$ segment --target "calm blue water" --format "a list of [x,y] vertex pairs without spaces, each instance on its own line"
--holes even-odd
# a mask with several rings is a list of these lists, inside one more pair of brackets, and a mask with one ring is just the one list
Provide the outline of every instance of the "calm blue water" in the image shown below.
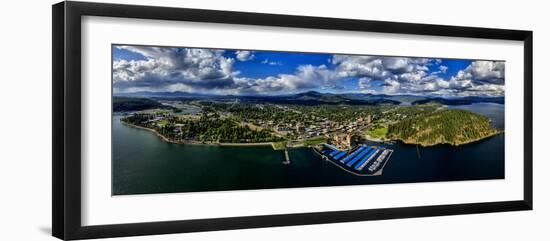
[[505,113],[504,109],[504,105],[500,104],[492,103],[473,103],[475,104],[468,105],[448,106],[449,109],[462,109],[471,111],[485,116],[490,118],[494,127],[500,129],[504,129],[505,120],[504,113]]
[[[166,143],[151,132],[127,126],[120,123],[120,116],[113,116],[113,151],[112,172],[113,184],[112,191],[113,195],[232,190],[328,186],[442,181],[497,179],[504,178],[504,134],[488,138],[478,142],[456,147],[445,145],[424,148],[400,143],[385,146],[395,151],[385,168],[382,176],[368,177],[358,177],[343,171],[329,162],[323,161],[309,148],[290,149],[291,165],[282,165],[284,155],[282,151],[275,151],[270,147],[229,147],[198,145],[183,145]],[[504,106],[497,104],[475,104],[467,106],[457,106],[449,107],[467,109],[488,116],[497,128],[504,128]]]

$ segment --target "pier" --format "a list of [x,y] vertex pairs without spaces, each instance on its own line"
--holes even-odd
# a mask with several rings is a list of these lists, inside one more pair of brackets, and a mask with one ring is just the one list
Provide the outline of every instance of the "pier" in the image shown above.
[[341,150],[332,145],[324,143],[316,147],[315,148],[316,153],[320,155],[325,159],[344,170],[355,175],[362,176],[375,176],[382,175],[382,170],[389,161],[394,150],[379,146],[370,146],[362,144],[348,150]]
[[286,148],[284,149],[285,161],[284,159],[283,164],[287,165],[291,163],[289,156],[288,149]]

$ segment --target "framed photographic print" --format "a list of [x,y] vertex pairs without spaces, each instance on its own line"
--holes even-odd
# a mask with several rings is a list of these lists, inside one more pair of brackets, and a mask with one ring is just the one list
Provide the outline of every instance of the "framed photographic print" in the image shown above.
[[53,5],[53,235],[62,239],[78,239],[265,227],[525,210],[532,210],[532,31],[526,31],[253,13],[78,2],[68,1]]

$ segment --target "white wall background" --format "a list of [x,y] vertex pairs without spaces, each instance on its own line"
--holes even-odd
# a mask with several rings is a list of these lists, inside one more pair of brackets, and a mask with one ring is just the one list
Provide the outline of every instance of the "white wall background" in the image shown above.
[[[517,212],[379,221],[212,232],[202,233],[122,238],[117,240],[270,240],[334,240],[357,239],[386,240],[548,240],[550,233],[548,226],[550,215],[550,195],[547,186],[550,181],[550,164],[547,160],[545,137],[550,135],[550,129],[546,123],[549,115],[547,109],[548,102],[547,90],[550,86],[545,72],[548,68],[544,53],[550,53],[550,26],[545,1],[474,1],[466,0],[453,2],[392,0],[382,1],[364,1],[342,0],[335,1],[301,0],[254,1],[240,0],[189,0],[185,1],[167,0],[111,0],[107,2],[175,6],[196,8],[275,13],[425,23],[534,30],[534,113],[534,189],[535,211]],[[24,0],[5,2],[0,9],[0,54],[0,100],[1,106],[0,131],[0,240],[55,240],[50,236],[51,226],[51,5],[56,1]]]

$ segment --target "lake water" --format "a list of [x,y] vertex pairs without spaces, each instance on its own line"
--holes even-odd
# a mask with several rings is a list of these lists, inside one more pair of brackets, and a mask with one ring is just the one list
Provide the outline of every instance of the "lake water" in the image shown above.
[[[122,124],[118,115],[113,117],[112,195],[185,192],[258,189],[351,185],[470,180],[495,179],[504,178],[504,134],[495,136],[473,143],[456,147],[445,145],[424,148],[400,143],[382,145],[395,150],[381,176],[362,177],[353,175],[341,170],[333,164],[322,160],[309,148],[298,148],[288,150],[292,161],[291,165],[283,165],[284,155],[283,151],[275,151],[269,146],[247,147],[237,147],[202,145],[184,145],[167,143],[149,131],[130,127]],[[504,128],[504,105],[480,103],[466,106],[453,106],[448,108],[468,109],[491,118],[493,125],[498,128]]]

